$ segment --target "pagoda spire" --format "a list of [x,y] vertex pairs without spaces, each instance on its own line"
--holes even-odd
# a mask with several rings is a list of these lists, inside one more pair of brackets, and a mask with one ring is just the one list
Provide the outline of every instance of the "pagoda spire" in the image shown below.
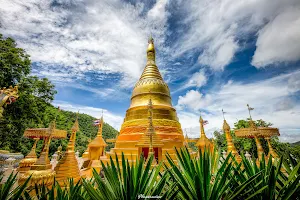
[[148,41],[147,56],[147,64],[155,64],[155,53],[154,38],[153,40],[152,36],[150,36]]
[[204,137],[207,138],[207,137],[204,130],[204,123],[206,123],[206,120],[205,122],[200,114],[199,124],[200,122],[200,137]]
[[147,79],[156,79],[163,80],[163,79],[156,64],[155,59],[155,49],[154,40],[151,36],[148,41],[147,56],[147,60],[146,67],[145,67],[143,72],[140,78],[140,80]]
[[[136,146],[141,147],[149,147],[149,152],[148,157],[149,159],[151,155],[155,156],[154,148],[152,147],[162,147],[163,145],[162,141],[161,143],[161,138],[155,133],[155,129],[153,123],[153,106],[151,98],[150,97],[148,104],[148,123],[147,132],[145,132],[141,138]],[[156,158],[154,158],[152,162],[153,162],[152,164],[156,165]],[[158,152],[157,152],[158,154],[160,153]]]
[[79,130],[78,116],[78,112],[76,118],[76,119],[71,129],[72,132],[69,141],[65,154],[59,161],[55,168],[56,174],[56,179],[60,185],[60,186],[64,186],[67,182],[68,178],[73,178],[75,182],[79,181],[80,179],[80,174],[78,166],[78,163],[75,154],[75,150],[76,134]]
[[97,136],[98,136],[102,137],[103,125],[104,122],[103,117],[103,113],[102,115],[99,122]]
[[153,121],[153,110],[152,101],[150,98],[148,105],[149,118],[148,116],[149,122],[148,133],[147,133],[149,136],[150,140],[149,153],[152,153],[153,155],[153,136],[154,132]]
[[204,125],[208,123],[207,120],[203,120],[202,116],[200,114],[200,120],[199,118],[200,126],[200,137],[197,143],[196,144],[197,148],[198,146],[199,152],[201,151],[203,153],[205,149],[209,149],[212,153],[213,151],[213,147],[214,149],[212,141],[209,140],[206,135],[204,129]]
[[224,118],[223,127],[223,131],[224,131],[227,143],[227,155],[231,152],[234,157],[235,155],[236,160],[239,162],[241,162],[241,158],[236,149],[234,145],[232,137],[230,131],[230,127],[227,122],[224,115],[225,113],[222,108],[223,118]]
[[71,151],[75,151],[76,134],[79,130],[78,115],[78,112],[76,118],[76,119],[71,129],[72,133],[70,137],[70,138],[67,149],[69,152],[69,150]]

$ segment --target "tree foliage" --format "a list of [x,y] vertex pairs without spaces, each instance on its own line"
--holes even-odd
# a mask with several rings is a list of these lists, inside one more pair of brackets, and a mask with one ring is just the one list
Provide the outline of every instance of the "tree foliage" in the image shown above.
[[[54,85],[46,78],[39,78],[36,76],[30,76],[31,64],[29,57],[23,49],[17,47],[16,42],[11,38],[3,38],[0,33],[0,87],[7,87],[11,85],[19,85],[19,97],[15,103],[9,105],[5,108],[3,117],[0,121],[0,148],[14,152],[20,152],[26,155],[30,150],[33,144],[32,140],[22,136],[26,128],[36,128],[47,127],[52,120],[57,116],[56,124],[58,129],[68,130],[68,138],[70,135],[70,130],[76,118],[76,113],[66,111],[62,111],[58,113],[57,108],[51,105],[52,101],[56,92]],[[96,136],[97,128],[92,126],[93,121],[95,118],[85,114],[79,114],[79,122],[80,130],[77,134],[76,149],[83,153],[87,146],[89,138]],[[65,151],[67,145],[68,139],[63,139],[61,140],[52,140],[50,147],[50,154],[54,153],[60,144]],[[103,131],[103,138],[113,138],[117,135],[117,131],[108,124],[104,124]],[[43,141],[39,141],[37,148],[38,154],[41,150]],[[114,144],[109,144],[108,149]]]
[[7,87],[11,85],[14,85],[18,83],[22,80],[24,76],[27,76],[30,72],[30,62],[29,55],[21,48],[17,48],[17,45],[15,41],[11,38],[3,38],[2,34],[0,34],[0,86],[3,87]]

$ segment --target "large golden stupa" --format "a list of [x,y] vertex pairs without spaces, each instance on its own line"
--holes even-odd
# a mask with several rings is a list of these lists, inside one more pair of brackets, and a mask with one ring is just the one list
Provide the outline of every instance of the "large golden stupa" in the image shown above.
[[139,145],[147,133],[147,132],[149,126],[148,103],[151,98],[153,109],[153,127],[158,138],[159,138],[160,144],[155,144],[155,140],[153,140],[153,149],[156,160],[165,160],[167,152],[169,153],[171,157],[175,158],[175,151],[174,147],[179,148],[184,145],[184,136],[175,110],[172,105],[169,87],[164,81],[155,62],[155,50],[153,38],[150,38],[147,50],[147,62],[143,72],[139,80],[134,87],[132,94],[130,107],[127,111],[121,128],[120,133],[116,139],[115,147],[99,159],[106,163],[111,156],[114,160],[116,155],[121,156],[123,151],[126,158],[131,162],[135,162],[136,159],[142,152],[147,159],[149,151],[149,147]]

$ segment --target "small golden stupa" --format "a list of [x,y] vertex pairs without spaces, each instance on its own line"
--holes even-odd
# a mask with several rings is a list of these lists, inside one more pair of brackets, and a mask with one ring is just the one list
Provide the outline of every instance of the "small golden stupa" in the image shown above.
[[48,128],[44,128],[26,129],[24,133],[24,137],[40,138],[44,140],[44,143],[42,151],[39,158],[38,159],[32,166],[31,164],[30,170],[25,173],[20,175],[19,182],[19,184],[22,184],[31,176],[29,183],[30,186],[34,188],[35,184],[40,185],[44,183],[49,186],[53,184],[55,173],[56,172],[52,170],[52,165],[50,164],[49,155],[49,146],[52,138],[65,138],[67,134],[67,132],[63,130],[60,130],[56,129],[56,125],[55,120],[50,123],[50,124]]
[[55,168],[56,176],[56,180],[59,184],[61,186],[65,186],[68,182],[68,178],[73,178],[73,180],[76,184],[80,179],[80,173],[77,160],[75,156],[75,150],[76,134],[79,130],[78,118],[78,114],[77,117],[71,129],[71,134],[67,148],[67,149],[64,155],[59,161]]
[[[230,131],[230,127],[224,117],[223,127],[223,131],[224,131],[227,143],[227,155],[229,155],[230,151],[233,156],[235,156],[235,158],[239,164],[242,160],[241,156],[239,155],[237,150],[236,149],[234,144],[233,141]],[[224,116],[224,111],[223,113],[223,118]]]
[[17,170],[20,174],[25,173],[27,171],[29,171],[31,166],[37,161],[36,148],[37,142],[38,142],[40,138],[34,138],[35,141],[30,152],[29,153],[25,158],[20,161],[19,166]]
[[199,120],[200,124],[200,137],[195,146],[197,146],[199,150],[199,154],[201,150],[202,154],[206,148],[207,149],[211,151],[212,153],[214,149],[214,147],[213,142],[207,138],[207,137],[204,130],[204,124],[208,121],[204,121],[201,115]]
[[172,107],[170,91],[167,84],[164,81],[155,62],[155,50],[153,38],[150,38],[148,42],[147,55],[147,62],[143,72],[139,80],[135,86],[132,93],[130,106],[126,113],[120,132],[116,140],[115,147],[105,154],[107,155],[101,157],[101,160],[105,163],[109,162],[110,156],[115,162],[115,155],[121,156],[123,151],[125,158],[134,163],[141,152],[146,156],[149,149],[149,145],[145,146],[140,146],[141,141],[148,132],[149,128],[148,111],[148,102],[150,98],[152,100],[153,114],[153,127],[155,130],[155,137],[159,137],[162,145],[153,148],[154,152],[158,155],[154,156],[160,160],[165,160],[167,152],[175,160],[175,151],[174,147],[179,148],[183,147],[184,138],[181,127],[177,117],[176,110]]
[[85,160],[83,164],[83,169],[81,170],[81,174],[82,176],[91,177],[92,175],[92,170],[94,169],[98,172],[100,172],[101,165],[100,158],[102,156],[104,156],[105,148],[107,145],[102,136],[103,126],[104,123],[103,116],[102,116],[99,123],[98,128],[97,136],[95,137],[93,141],[91,141],[88,145],[88,150],[85,156]]

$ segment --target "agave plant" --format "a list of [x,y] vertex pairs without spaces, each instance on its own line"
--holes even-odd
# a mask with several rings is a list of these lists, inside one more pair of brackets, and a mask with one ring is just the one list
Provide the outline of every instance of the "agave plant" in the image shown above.
[[[24,184],[16,187],[14,189],[14,185],[16,184],[18,174],[15,174],[11,173],[7,180],[4,184],[0,185],[0,199],[3,200],[8,200],[8,199],[12,200],[16,200],[20,198],[25,190],[27,184],[30,179],[30,177],[26,180]],[[2,182],[3,178],[3,177],[4,176],[0,177],[0,182]]]
[[240,198],[243,199],[268,199],[272,200],[287,199],[299,199],[300,193],[300,163],[290,162],[285,161],[285,168],[283,168],[282,161],[283,163],[282,157],[278,160],[273,161],[271,155],[268,160],[263,156],[258,164],[255,160],[251,161],[243,157],[242,161],[244,168],[243,170],[236,170],[235,179],[238,182],[242,182],[248,179],[254,175],[260,173],[257,177],[249,186],[247,192],[243,193]]
[[53,184],[51,188],[47,188],[49,187],[44,184],[39,185],[41,186],[35,185],[35,186],[33,190],[25,191],[24,192],[23,198],[27,200],[37,199],[42,200],[81,200],[88,199],[86,195],[86,192],[83,187],[81,183],[81,182],[74,183],[73,179],[69,179],[67,184],[62,187],[55,180],[55,184]]
[[105,166],[102,162],[102,166],[104,178],[102,178],[94,169],[93,173],[94,177],[95,185],[91,181],[83,180],[84,186],[90,198],[96,200],[103,199],[107,200],[112,199],[112,200],[119,199],[137,199],[142,198],[148,196],[159,196],[164,199],[174,193],[174,190],[169,190],[167,182],[170,176],[166,175],[162,175],[160,172],[162,165],[161,163],[156,166],[151,166],[153,160],[153,156],[149,157],[146,163],[142,156],[137,160],[135,164],[130,164],[125,158],[123,153],[122,155],[121,167],[119,163],[117,155],[115,163],[111,158],[110,161],[110,165]]
[[83,200],[88,198],[86,191],[83,186],[82,184],[83,183],[79,181],[75,184],[73,179],[69,179],[68,182],[68,183],[63,189],[57,182],[56,185],[57,183],[55,190],[56,188],[56,199],[67,200]]
[[155,166],[152,165],[153,155],[146,162],[142,156],[134,163],[130,165],[122,153],[122,159],[120,164],[116,155],[116,163],[110,158],[110,164],[106,166],[102,163],[103,173],[103,178],[94,170],[93,173],[94,177],[90,180],[83,180],[75,184],[73,180],[69,179],[68,183],[62,188],[57,182],[49,188],[46,185],[36,186],[30,191],[26,186],[30,178],[23,184],[14,188],[18,176],[11,174],[6,182],[0,186],[0,199],[24,199],[29,200],[34,199],[47,200],[62,199],[60,200],[106,199],[137,199],[149,196],[153,197],[158,196],[162,199],[203,199],[207,200],[224,199],[269,199],[273,200],[290,199],[299,199],[300,189],[300,164],[292,157],[284,161],[281,159],[273,161],[271,156],[268,160],[263,157],[259,163],[247,160],[243,155],[241,163],[237,163],[234,157],[230,154],[224,159],[219,158],[219,153],[206,151],[200,153],[198,158],[192,158],[187,149],[176,150],[177,163],[168,155],[163,170],[162,163]]
[[[256,179],[258,175],[253,176],[241,183],[234,181],[233,176],[235,173],[236,168],[233,167],[233,164],[236,163],[234,157],[230,155],[222,162],[220,162],[220,158],[216,152],[212,153],[208,150],[204,150],[204,152],[200,152],[199,158],[191,158],[188,149],[182,149],[179,151],[176,149],[177,164],[173,161],[169,155],[167,155],[168,164],[171,167],[168,171],[179,191],[178,195],[177,197],[181,199],[203,199],[207,200],[226,199],[234,199],[245,191],[247,186]],[[166,164],[164,168],[169,168]]]

